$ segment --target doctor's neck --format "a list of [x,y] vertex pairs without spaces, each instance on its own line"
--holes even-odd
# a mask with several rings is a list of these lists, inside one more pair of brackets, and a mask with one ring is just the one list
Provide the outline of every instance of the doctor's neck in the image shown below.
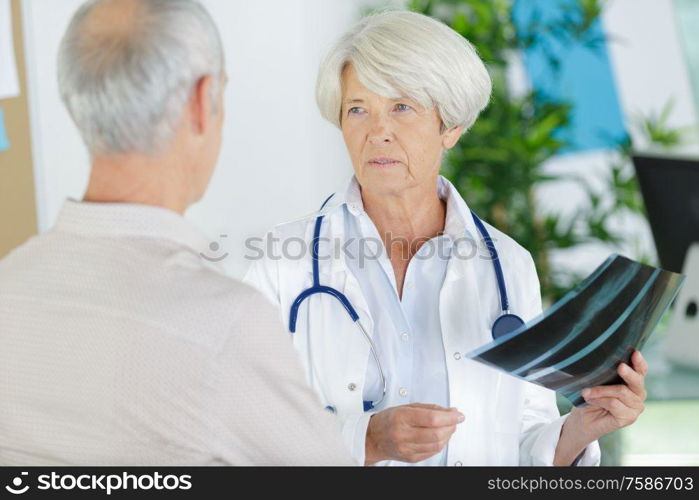
[[446,214],[446,203],[438,197],[436,177],[433,182],[428,182],[390,194],[374,192],[370,189],[362,189],[362,200],[366,212],[376,227],[384,242],[388,239],[400,239],[412,243],[416,241],[424,242],[441,234],[444,230]]

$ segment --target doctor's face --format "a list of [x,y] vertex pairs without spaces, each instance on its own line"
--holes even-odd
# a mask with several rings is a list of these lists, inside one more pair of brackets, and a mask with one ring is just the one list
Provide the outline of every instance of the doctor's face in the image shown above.
[[344,139],[360,186],[381,195],[395,194],[428,183],[433,186],[439,171],[443,152],[455,145],[461,134],[461,128],[455,127],[441,133],[441,120],[436,109],[426,109],[410,98],[391,99],[368,90],[360,81],[353,66],[349,64],[342,73],[342,92],[341,125]]

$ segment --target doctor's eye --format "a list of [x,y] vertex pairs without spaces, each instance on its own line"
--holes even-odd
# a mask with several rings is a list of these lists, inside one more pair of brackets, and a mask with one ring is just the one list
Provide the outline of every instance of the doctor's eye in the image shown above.
[[364,112],[363,108],[359,107],[353,107],[348,109],[348,115],[359,115],[364,113]]
[[406,104],[403,103],[399,103],[395,105],[394,109],[397,111],[401,112],[408,111],[412,110],[412,107]]

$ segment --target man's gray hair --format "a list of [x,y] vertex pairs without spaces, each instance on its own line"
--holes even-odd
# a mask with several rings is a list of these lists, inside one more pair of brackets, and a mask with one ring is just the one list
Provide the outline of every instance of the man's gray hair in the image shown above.
[[436,108],[443,122],[443,130],[459,125],[466,132],[489,102],[492,89],[491,79],[484,64],[471,43],[446,25],[425,15],[406,11],[388,11],[365,17],[338,40],[322,62],[317,79],[316,98],[322,116],[337,126],[341,127],[342,72],[349,63],[353,65],[362,84],[371,91],[388,98],[409,97],[428,109]]
[[139,0],[133,5],[137,12],[121,32],[108,26],[100,30],[90,26],[90,14],[109,0],[91,0],[82,5],[72,19],[60,45],[58,60],[58,80],[61,97],[91,153],[113,154],[126,153],[156,154],[170,144],[195,84],[204,76],[213,76],[212,101],[215,107],[224,67],[224,52],[216,25],[204,7],[197,0]]

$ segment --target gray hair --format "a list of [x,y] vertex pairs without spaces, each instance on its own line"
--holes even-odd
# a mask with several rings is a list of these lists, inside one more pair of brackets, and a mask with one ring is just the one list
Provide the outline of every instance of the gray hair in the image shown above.
[[91,0],[82,5],[72,19],[60,45],[58,60],[58,80],[61,97],[91,153],[157,153],[172,142],[178,124],[196,82],[207,75],[213,76],[212,99],[215,107],[224,68],[224,53],[219,33],[213,20],[203,6],[196,0],[140,0],[133,5],[137,10],[126,29],[116,33],[108,28],[100,30],[90,26],[90,14],[106,0]]
[[437,108],[443,124],[443,130],[459,125],[466,133],[489,102],[493,85],[485,66],[471,43],[446,25],[425,15],[406,11],[389,11],[368,16],[355,25],[335,43],[321,64],[316,85],[316,100],[323,117],[337,126],[341,127],[342,72],[349,63],[353,65],[362,84],[371,91],[388,98],[409,97],[428,109]]

